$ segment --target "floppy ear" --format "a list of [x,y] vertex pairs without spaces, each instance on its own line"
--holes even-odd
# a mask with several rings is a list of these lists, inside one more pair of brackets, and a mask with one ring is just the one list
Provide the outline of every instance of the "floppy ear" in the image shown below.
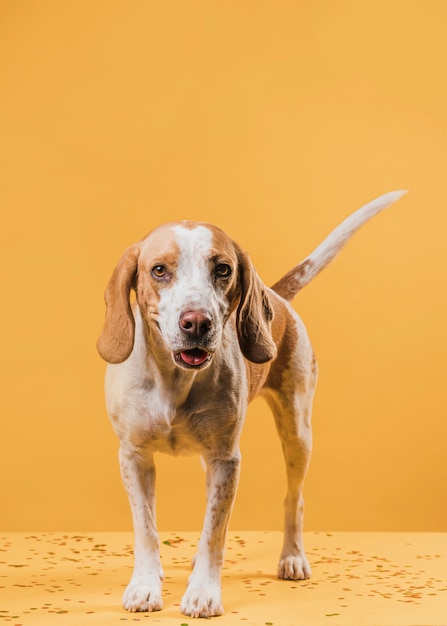
[[135,322],[130,303],[130,291],[135,282],[139,252],[139,247],[135,245],[127,249],[114,271],[105,292],[106,314],[103,330],[97,342],[97,349],[102,358],[108,362],[116,364],[125,361],[129,356],[133,348],[134,340]]
[[241,296],[236,315],[238,340],[243,354],[249,361],[256,363],[264,363],[276,357],[277,350],[271,334],[270,328],[273,317],[273,310],[266,291],[254,268],[248,255],[239,248],[238,252],[239,262],[239,275]]

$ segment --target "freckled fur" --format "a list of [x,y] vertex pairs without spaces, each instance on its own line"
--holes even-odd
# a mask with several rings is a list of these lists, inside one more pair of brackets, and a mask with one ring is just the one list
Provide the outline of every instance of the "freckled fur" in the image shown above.
[[[305,326],[288,301],[335,256],[352,234],[367,220],[403,194],[395,192],[374,200],[348,218],[307,258],[269,289],[260,281],[247,254],[221,230],[208,224],[184,222],[163,225],[126,251],[114,271],[106,292],[107,317],[97,346],[102,357],[109,363],[106,374],[106,403],[111,422],[120,441],[119,457],[122,479],[129,498],[134,527],[134,571],[122,601],[128,611],[154,611],[162,609],[161,587],[163,578],[155,516],[155,451],[173,454],[200,453],[206,467],[207,506],[202,534],[181,609],[185,616],[208,617],[223,614],[220,582],[227,528],[239,480],[240,463],[239,440],[248,402],[260,393],[271,406],[286,461],[287,485],[283,544],[277,574],[282,579],[305,579],[311,575],[302,540],[303,512],[302,488],[312,448],[311,411],[318,369]],[[182,314],[193,311],[201,314],[210,322],[205,333],[193,338],[179,325]],[[208,359],[197,369],[186,368],[177,355],[194,348],[207,351]],[[224,279],[216,277],[216,265],[224,263],[232,267],[231,275]],[[158,280],[151,271],[156,264],[167,268],[164,277]],[[130,307],[130,290],[136,291],[136,302]]]

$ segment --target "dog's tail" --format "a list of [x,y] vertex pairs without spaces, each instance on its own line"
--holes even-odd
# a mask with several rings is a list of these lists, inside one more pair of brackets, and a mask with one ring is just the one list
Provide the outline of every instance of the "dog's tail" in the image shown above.
[[314,251],[273,285],[272,289],[287,301],[291,301],[303,287],[307,285],[314,277],[332,261],[355,232],[365,223],[378,213],[392,204],[404,195],[407,191],[393,191],[377,198],[354,212],[332,231]]

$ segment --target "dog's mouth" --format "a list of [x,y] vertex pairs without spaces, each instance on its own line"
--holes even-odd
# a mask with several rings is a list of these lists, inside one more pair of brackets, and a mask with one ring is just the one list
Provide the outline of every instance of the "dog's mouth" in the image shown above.
[[182,367],[186,368],[195,369],[199,369],[203,367],[209,363],[212,357],[212,354],[201,348],[194,348],[192,349],[186,350],[174,353],[174,361]]

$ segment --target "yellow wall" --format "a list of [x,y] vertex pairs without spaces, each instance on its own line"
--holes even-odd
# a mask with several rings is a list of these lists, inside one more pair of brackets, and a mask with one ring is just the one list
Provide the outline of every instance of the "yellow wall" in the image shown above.
[[[191,218],[218,223],[249,251],[261,276],[270,284],[311,250],[342,218],[365,202],[391,189],[409,188],[411,193],[359,233],[339,259],[294,302],[308,326],[322,372],[314,412],[315,450],[306,488],[306,529],[446,530],[446,402],[447,134],[446,61],[447,4],[444,0],[214,1],[89,0],[76,2],[26,0],[2,3],[0,10],[0,73],[1,341],[0,530],[129,529],[130,518],[118,471],[117,443],[105,414],[102,391],[103,364],[94,348],[104,315],[102,294],[114,265],[124,248],[164,220]],[[251,407],[242,442],[244,460],[241,485],[232,522],[232,528],[280,528],[284,485],[281,452],[266,406],[259,399]],[[159,458],[158,521],[161,529],[199,529],[205,496],[198,459]]]

